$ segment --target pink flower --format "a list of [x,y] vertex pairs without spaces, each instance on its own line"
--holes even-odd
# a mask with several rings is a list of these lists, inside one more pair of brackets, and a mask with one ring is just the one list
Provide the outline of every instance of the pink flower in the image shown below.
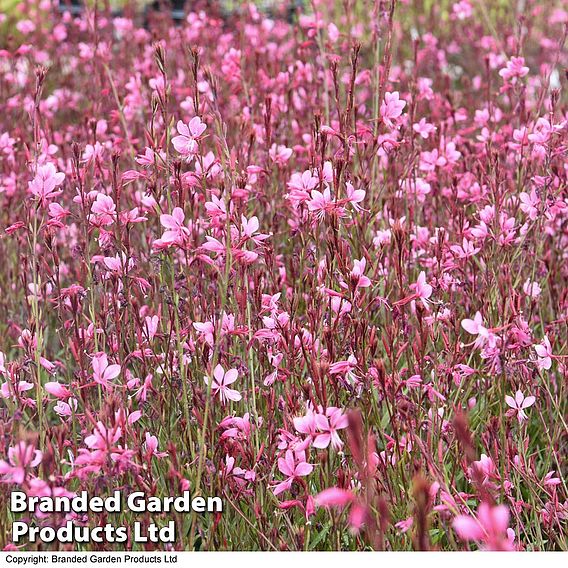
[[91,449],[105,452],[111,450],[113,446],[122,436],[122,431],[120,427],[118,427],[111,429],[107,429],[102,422],[99,421],[93,431],[93,434],[86,437],[85,440],[85,444]]
[[72,416],[74,411],[76,411],[77,407],[77,400],[73,398],[70,398],[67,403],[61,400],[60,399],[54,407],[54,411],[62,418],[64,417],[68,417]]
[[480,248],[474,246],[473,243],[464,237],[462,241],[462,245],[453,245],[449,248],[458,258],[465,259],[471,257],[477,254],[480,250]]
[[223,199],[219,199],[214,195],[211,196],[211,201],[205,203],[205,208],[208,214],[211,218],[220,222],[224,221],[226,217],[226,205]]
[[[259,244],[268,237],[268,235],[260,234],[255,234],[259,229],[259,222],[258,217],[254,216],[248,219],[243,215],[241,217],[241,227],[240,236],[246,239],[251,239],[257,244]],[[235,240],[239,239],[238,238],[238,233],[239,232],[235,231]]]
[[434,133],[437,129],[435,126],[427,122],[425,118],[423,118],[417,123],[413,123],[413,130],[418,134],[424,139],[428,139],[430,135]]
[[331,308],[335,313],[339,317],[340,317],[350,312],[352,308],[352,304],[341,296],[333,295],[331,298],[330,304]]
[[155,336],[158,330],[159,321],[159,317],[156,315],[152,316],[146,316],[144,320],[144,325],[143,327],[144,333],[150,343]]
[[473,14],[473,10],[471,5],[468,0],[461,0],[455,3],[452,7],[452,16],[459,20],[464,20],[468,18]]
[[475,479],[475,474],[482,476],[482,483],[486,484],[495,479],[499,479],[499,474],[497,469],[492,459],[485,454],[482,453],[479,461],[473,461],[470,471],[470,476]]
[[[227,438],[235,438],[245,440],[249,438],[251,431],[250,413],[245,413],[243,417],[237,417],[230,416],[224,419],[219,425],[220,428],[227,428],[223,433],[221,437],[222,439]],[[262,425],[262,417],[259,417],[259,425]]]
[[0,393],[3,398],[12,398],[16,399],[24,392],[26,392],[34,388],[33,384],[26,381],[19,381],[14,383],[8,382],[3,383],[0,388]]
[[410,517],[406,519],[401,521],[400,521],[395,524],[395,527],[398,528],[401,533],[404,533],[408,531],[413,525],[413,517]]
[[109,365],[107,356],[104,352],[100,352],[95,354],[92,360],[93,378],[95,382],[105,387],[110,387],[109,382],[117,377],[121,371],[120,365],[114,364]]
[[526,295],[532,298],[538,298],[540,295],[542,290],[537,282],[532,282],[528,278],[523,285],[523,290]]
[[97,141],[94,145],[90,144],[87,144],[84,152],[82,157],[84,161],[89,163],[93,161],[102,161],[104,156],[104,147]]
[[491,334],[487,328],[483,324],[483,319],[479,311],[475,315],[473,320],[471,319],[466,319],[462,320],[461,325],[464,330],[473,335],[477,335],[478,336],[475,343],[476,346],[479,347],[489,340]]
[[482,544],[484,549],[499,551],[508,551],[513,550],[513,546],[507,532],[509,519],[509,511],[506,505],[492,506],[484,502],[479,505],[476,517],[465,515],[459,515],[454,518],[453,527],[456,531],[461,539],[467,541],[473,540]]
[[57,221],[61,222],[66,216],[70,215],[70,211],[64,208],[58,203],[50,203],[48,209],[49,217]]
[[357,533],[365,523],[368,517],[369,512],[367,506],[351,492],[346,490],[335,487],[331,487],[320,492],[314,499],[316,505],[328,508],[331,507],[336,507],[340,509],[350,506],[348,521],[353,532]]
[[196,175],[200,178],[206,177],[208,179],[213,179],[219,175],[222,171],[221,167],[213,152],[209,151],[201,160],[195,162],[195,171]]
[[537,361],[537,367],[541,370],[549,370],[552,365],[552,359],[553,355],[551,345],[549,340],[546,335],[543,340],[540,344],[534,346],[538,358]]
[[134,264],[134,259],[126,257],[125,252],[120,255],[117,254],[115,257],[103,257],[103,263],[106,269],[113,274],[118,276],[125,275],[133,268]]
[[415,284],[412,284],[411,287],[414,291],[416,295],[416,298],[420,300],[425,309],[428,309],[428,300],[432,293],[433,287],[426,282],[425,272],[421,271]]
[[0,460],[0,474],[5,476],[2,481],[8,483],[23,484],[29,469],[36,467],[41,461],[43,456],[41,451],[36,450],[34,446],[21,440],[17,445],[8,449],[8,462]]
[[464,319],[461,323],[464,330],[471,334],[478,335],[487,335],[487,329],[482,325],[483,319],[479,311],[475,315],[473,320],[469,319]]
[[202,122],[200,117],[195,116],[187,125],[180,120],[177,124],[178,137],[177,135],[171,140],[174,147],[187,161],[191,161],[193,159],[197,152],[198,147],[197,140],[203,133],[208,126]]
[[205,322],[193,322],[194,329],[198,332],[203,339],[210,347],[214,347],[214,337],[215,327],[213,322],[209,321]]
[[366,266],[366,259],[362,258],[361,260],[354,260],[353,267],[350,274],[351,280],[355,287],[356,288],[361,287],[363,288],[371,286],[371,281],[364,273]]
[[273,490],[275,496],[289,489],[294,481],[300,477],[309,475],[313,470],[313,465],[306,462],[305,451],[295,452],[291,450],[287,450],[284,458],[278,458],[278,467],[280,472],[287,477],[285,480],[277,484]]
[[[237,369],[231,369],[225,372],[222,366],[219,363],[215,368],[213,374],[213,381],[211,386],[212,394],[214,395],[218,395],[223,405],[229,400],[234,401],[239,401],[242,399],[242,395],[238,391],[228,388],[228,386],[236,381],[238,377],[238,373]],[[204,379],[206,384],[209,385],[209,377],[205,376]]]
[[116,217],[116,205],[111,197],[101,193],[98,193],[96,198],[91,207],[91,211],[92,215],[89,216],[89,221],[98,226],[106,226],[112,224]]
[[148,167],[165,162],[166,156],[163,151],[156,151],[151,148],[146,147],[144,153],[137,156],[135,160],[140,165],[144,167]]
[[517,78],[525,77],[529,72],[529,68],[524,65],[525,61],[523,57],[512,57],[510,61],[507,62],[506,67],[500,70],[499,74],[504,80],[513,84],[515,83]]
[[331,487],[320,492],[314,499],[317,506],[326,507],[336,507],[343,508],[355,500],[355,496],[349,491],[335,487]]
[[160,223],[166,230],[159,241],[155,241],[155,244],[159,243],[166,246],[176,245],[183,246],[189,238],[190,234],[189,230],[184,225],[185,216],[183,211],[180,207],[175,207],[171,215],[167,214],[162,214],[160,217]]
[[406,386],[410,388],[416,388],[420,387],[423,382],[421,376],[419,375],[411,375],[405,382]]
[[402,115],[402,111],[406,105],[405,101],[399,99],[399,93],[396,91],[385,93],[385,96],[380,108],[380,114],[385,124],[391,128],[394,126],[392,121]]
[[57,398],[64,399],[71,397],[71,391],[64,385],[60,383],[56,382],[48,382],[43,386],[48,393]]
[[425,151],[420,154],[420,169],[427,172],[433,172],[438,167],[443,167],[447,165],[447,160],[444,155],[440,153],[438,149],[435,149],[430,152],[429,151]]
[[28,185],[30,192],[37,197],[42,206],[46,206],[47,201],[53,199],[63,192],[59,190],[54,189],[61,185],[65,178],[65,174],[56,170],[55,166],[51,163],[46,163],[46,164],[38,166],[36,174],[34,178]]
[[335,450],[340,449],[343,445],[337,431],[346,428],[348,424],[347,416],[343,415],[342,411],[338,408],[334,407],[328,407],[325,414],[316,414],[315,418],[315,422],[318,428],[321,433],[317,434],[313,442],[313,446],[320,449],[327,448],[330,443]]
[[528,408],[534,404],[536,400],[534,396],[529,396],[525,398],[522,392],[519,389],[516,393],[514,398],[507,395],[505,398],[506,403],[512,410],[507,413],[509,415],[513,415],[517,414],[518,419],[519,423],[520,423],[527,419],[527,417],[524,411],[527,407]]
[[519,194],[519,198],[521,203],[519,208],[526,214],[527,214],[530,220],[535,220],[538,216],[538,208],[540,201],[535,189],[533,188],[530,193],[523,192]]
[[[431,192],[431,185],[427,182],[420,178],[409,178],[404,180],[400,180],[400,185],[401,189],[405,191],[407,195],[415,197],[418,202],[424,203],[427,195]],[[400,192],[396,195],[400,195],[402,198],[402,192]]]
[[366,195],[366,191],[361,189],[355,190],[354,186],[350,182],[346,182],[346,192],[347,196],[346,200],[351,204],[356,211],[361,211],[362,209],[359,204],[365,199]]
[[148,432],[145,432],[145,439],[144,447],[145,451],[147,460],[153,456],[159,458],[166,457],[168,454],[165,452],[158,452],[158,441],[157,437],[152,435]]
[[276,164],[282,166],[289,160],[292,155],[293,151],[291,148],[287,148],[286,146],[273,144],[269,151],[269,155],[272,161]]
[[331,213],[336,209],[336,205],[333,200],[329,187],[325,187],[323,193],[317,190],[311,190],[311,200],[309,200],[307,204],[310,211],[315,213],[317,218],[321,220],[325,215],[327,213]]
[[339,31],[337,27],[334,23],[328,23],[328,29],[327,27],[329,40],[333,43],[334,43],[338,40],[340,35]]
[[19,20],[16,24],[16,28],[21,34],[28,35],[32,33],[36,30],[36,26],[31,20],[27,19]]
[[287,185],[290,192],[287,196],[288,199],[294,203],[298,203],[309,200],[311,191],[320,183],[319,177],[312,175],[311,170],[306,170],[302,174],[295,172],[291,177]]
[[357,365],[357,360],[354,355],[350,355],[347,360],[338,361],[330,365],[329,370],[330,374],[333,375],[339,374],[344,375],[349,374]]
[[562,483],[562,480],[558,477],[554,477],[555,471],[553,470],[549,472],[548,472],[542,480],[543,486],[548,487],[553,487]]
[[542,117],[537,120],[532,133],[528,135],[528,140],[537,146],[539,146],[542,148],[546,145],[553,131],[553,127],[547,119]]
[[294,426],[297,431],[308,436],[310,440],[313,440],[317,434],[318,428],[316,422],[316,415],[310,407],[307,413],[304,417],[297,417],[293,419]]

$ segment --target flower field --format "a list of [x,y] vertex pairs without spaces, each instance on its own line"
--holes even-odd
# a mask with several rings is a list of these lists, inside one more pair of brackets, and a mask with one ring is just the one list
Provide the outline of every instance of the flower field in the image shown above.
[[[568,550],[568,187],[567,6],[556,0],[438,2],[375,0],[284,2],[266,12],[250,3],[230,13],[196,1],[181,24],[173,25],[166,9],[144,16],[127,4],[118,15],[90,6],[77,18],[48,1],[23,2],[0,17],[0,546],[7,550],[121,550],[118,544],[13,542],[10,491],[43,497],[143,492],[149,498],[190,494],[223,499],[222,513],[121,512],[111,522],[125,526],[176,523],[176,543],[136,543],[129,528],[124,550]],[[38,512],[22,516],[35,527],[104,526],[112,515]]]

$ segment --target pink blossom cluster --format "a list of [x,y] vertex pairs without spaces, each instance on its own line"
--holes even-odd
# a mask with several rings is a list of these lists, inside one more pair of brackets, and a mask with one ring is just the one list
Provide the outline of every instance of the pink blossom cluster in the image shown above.
[[[413,2],[311,2],[303,10],[289,11],[286,1],[270,15],[250,3],[229,16],[213,5],[192,7],[179,27],[162,11],[143,21],[129,5],[118,17],[99,6],[77,18],[50,3],[24,1],[0,23],[0,131],[0,494],[4,503],[15,487],[32,496],[72,495],[81,490],[104,497],[116,489],[161,496],[190,492],[223,497],[224,513],[184,518],[174,549],[383,550],[565,550],[568,521],[566,462],[568,391],[568,113],[565,42],[568,13],[562,2],[520,2],[510,16],[468,0],[433,4],[428,13]],[[67,518],[37,513],[34,524],[57,527]],[[68,517],[76,524],[107,522],[95,515]],[[149,514],[118,519],[124,524],[153,521]],[[8,530],[0,545],[14,550]]]

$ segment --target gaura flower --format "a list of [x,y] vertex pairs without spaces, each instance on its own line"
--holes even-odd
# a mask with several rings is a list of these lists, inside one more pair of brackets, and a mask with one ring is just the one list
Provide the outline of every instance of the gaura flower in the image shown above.
[[[228,387],[228,386],[236,381],[238,377],[238,373],[237,369],[231,369],[226,372],[219,363],[214,369],[211,387],[211,391],[214,396],[219,396],[222,404],[225,404],[228,400],[235,401],[241,401],[242,395],[237,391]],[[208,386],[210,381],[209,377],[205,376],[204,381]]]
[[519,423],[520,423],[527,419],[527,417],[524,411],[535,403],[536,398],[533,396],[524,397],[523,393],[519,389],[516,393],[514,398],[510,396],[505,396],[505,402],[512,410],[507,413],[512,415],[517,414],[518,419]]

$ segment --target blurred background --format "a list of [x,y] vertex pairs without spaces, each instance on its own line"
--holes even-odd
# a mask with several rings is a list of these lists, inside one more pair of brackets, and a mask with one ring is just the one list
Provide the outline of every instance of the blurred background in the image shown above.
[[[123,10],[127,7],[133,7],[141,11],[151,5],[157,6],[159,5],[173,9],[191,9],[192,6],[207,6],[207,4],[214,4],[223,6],[228,11],[234,10],[241,5],[251,3],[250,0],[245,1],[241,0],[161,0],[48,0],[46,1],[73,9],[73,7],[88,6],[92,7],[97,4],[99,8],[109,9],[113,11]],[[17,13],[18,5],[23,4],[22,0],[0,0],[0,11],[9,14],[13,14]],[[280,4],[290,4],[281,0],[252,0],[252,3],[257,5],[261,9],[272,9]],[[38,0],[34,3],[40,4],[42,0]],[[301,3],[303,0],[296,0]]]
[[[306,0],[43,0],[34,0],[27,2],[20,0],[0,0],[0,13],[17,17],[19,5],[33,3],[38,4],[49,3],[67,8],[72,12],[81,10],[81,6],[97,7],[117,13],[125,11],[135,11],[142,12],[151,8],[155,9],[170,10],[174,12],[211,8],[230,13],[242,6],[250,3],[255,4],[260,10],[278,12],[291,8],[300,8],[308,12],[312,11],[312,0]],[[447,15],[451,12],[452,6],[457,0],[399,0],[399,6],[406,5],[418,13],[428,13],[434,6],[441,16]],[[524,4],[526,0],[478,0],[486,12],[490,13],[495,10],[509,10],[513,13],[519,10],[519,5]],[[366,8],[371,9],[376,0],[328,0],[323,3],[331,8],[347,4],[357,8]],[[321,0],[317,2],[319,10],[323,7]],[[543,0],[543,2],[552,2],[556,0]]]
[[[225,18],[235,15],[246,5],[254,4],[262,12],[273,18],[282,18],[292,22],[299,11],[310,12],[310,0],[147,0],[0,0],[0,49],[5,48],[7,38],[26,40],[17,24],[32,17],[36,24],[42,21],[42,14],[53,12],[69,13],[73,16],[77,16],[94,7],[106,15],[130,17],[140,25],[147,26],[156,14],[166,18],[171,17],[175,23],[181,23],[189,13],[204,10],[213,15]],[[361,4],[367,3],[363,0]],[[335,2],[331,1],[330,6]]]
[[[0,32],[14,33],[11,24],[30,15],[29,6],[41,7],[41,11],[52,10],[66,11],[77,14],[84,10],[85,6],[92,8],[96,5],[101,10],[114,15],[123,15],[131,18],[152,12],[168,13],[177,21],[183,19],[188,12],[202,10],[213,11],[216,15],[229,16],[247,4],[253,4],[271,17],[283,17],[289,20],[297,13],[312,13],[315,5],[318,12],[339,15],[345,13],[347,8],[363,22],[369,22],[369,15],[375,10],[377,4],[388,5],[391,0],[0,0]],[[500,22],[507,22],[514,25],[518,17],[529,5],[534,8],[540,4],[541,8],[566,5],[568,0],[486,0],[469,0],[477,15],[481,15],[485,24],[493,26]],[[460,0],[397,0],[397,13],[404,13],[404,23],[415,24],[415,18],[422,18],[447,21],[451,19],[452,12]]]
[[310,0],[161,0],[0,0],[0,28],[6,28],[6,24],[24,18],[24,13],[29,13],[29,6],[38,7],[43,11],[52,10],[79,15],[87,8],[91,9],[95,7],[108,14],[134,17],[155,12],[170,15],[174,21],[182,21],[190,11],[206,10],[222,16],[228,16],[237,12],[245,5],[252,4],[256,5],[259,10],[272,16],[289,18],[300,9],[309,11]]

